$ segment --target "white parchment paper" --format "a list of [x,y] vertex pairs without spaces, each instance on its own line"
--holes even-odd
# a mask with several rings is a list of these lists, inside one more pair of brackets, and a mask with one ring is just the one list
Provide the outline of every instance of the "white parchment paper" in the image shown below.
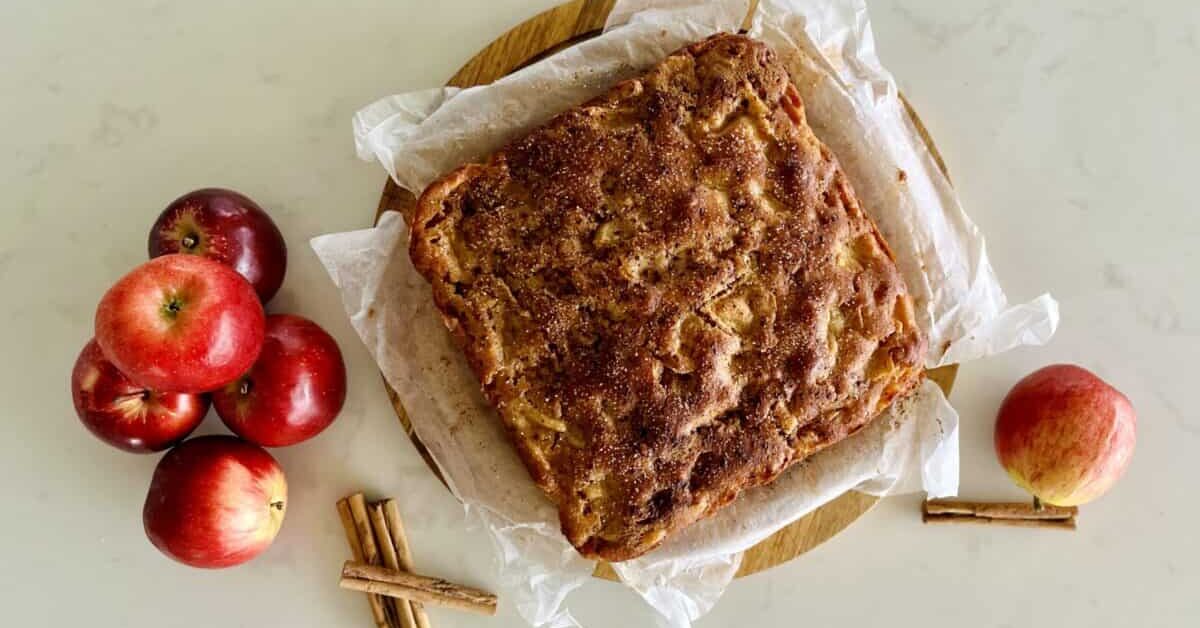
[[[983,237],[967,217],[898,98],[895,83],[876,58],[867,14],[861,0],[762,0],[749,33],[772,44],[786,64],[804,100],[810,125],[838,157],[866,210],[875,219],[895,253],[932,343],[928,366],[972,360],[1017,346],[1046,342],[1057,325],[1057,305],[1048,295],[1011,308],[988,262]],[[534,626],[578,626],[563,603],[569,592],[587,582],[594,565],[577,554],[560,533],[556,511],[531,481],[432,304],[429,286],[412,267],[407,254],[407,230],[401,217],[390,212],[372,229],[317,237],[311,244],[339,288],[350,319],[407,410],[415,430],[474,519],[488,531],[497,548],[505,597]],[[436,89],[388,97],[364,108],[354,119],[355,143],[363,159],[377,159],[399,184],[417,193],[444,171],[496,149],[564,109],[599,94],[616,81],[636,75],[681,46],[716,32],[737,30],[747,9],[745,0],[618,1],[604,33],[489,85],[464,90]],[[854,489],[877,494],[924,489],[934,497],[955,494],[958,480],[957,415],[936,386],[927,381],[917,393],[856,435],[792,468],[770,485],[748,491],[714,517],[691,526],[641,558],[614,566],[624,581],[641,595],[669,626],[685,627],[712,607],[738,568],[742,551],[843,492]]]

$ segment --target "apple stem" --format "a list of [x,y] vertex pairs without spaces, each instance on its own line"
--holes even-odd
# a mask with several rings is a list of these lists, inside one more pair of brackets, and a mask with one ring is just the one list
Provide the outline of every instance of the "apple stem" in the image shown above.
[[283,501],[274,501],[270,503],[270,507],[282,511],[285,505]]
[[1040,499],[1035,495],[1033,498],[1033,509],[1035,512],[1039,512],[1043,510],[1043,505]]
[[248,395],[252,387],[252,385],[249,379],[243,379],[240,383],[239,390],[239,394],[243,396]]
[[198,238],[193,234],[186,234],[181,240],[181,246],[187,250],[193,249],[197,246],[198,242]]

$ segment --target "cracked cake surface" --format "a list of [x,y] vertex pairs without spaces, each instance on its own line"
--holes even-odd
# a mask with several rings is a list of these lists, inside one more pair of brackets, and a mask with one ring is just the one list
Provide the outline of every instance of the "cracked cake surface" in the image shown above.
[[787,467],[859,430],[920,381],[925,348],[910,298],[884,239],[860,206],[835,158],[806,125],[802,101],[770,47],[745,36],[720,34],[678,50],[639,78],[621,82],[599,98],[567,111],[480,162],[464,165],[431,184],[420,197],[411,222],[410,254],[417,269],[431,283],[435,303],[534,479],[558,508],[565,537],[584,555],[616,561],[639,556],[680,528],[714,513],[744,489],[770,482]]

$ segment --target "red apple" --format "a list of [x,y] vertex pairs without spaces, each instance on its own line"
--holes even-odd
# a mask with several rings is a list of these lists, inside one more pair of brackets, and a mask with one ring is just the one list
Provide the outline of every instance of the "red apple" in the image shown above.
[[1000,407],[994,431],[995,447],[1001,463],[1016,483],[1046,503],[1062,506],[1078,505],[1093,500],[1108,490],[1128,467],[1135,446],[1136,416],[1132,405],[1124,395],[1089,371],[1074,365],[1059,364],[1042,368],[1019,381],[1008,394]]
[[97,437],[109,444],[127,451],[143,453],[163,450],[182,440],[201,423],[209,407],[209,400],[203,395],[158,392],[133,383],[104,356],[95,340],[90,340],[78,357],[72,372],[71,385],[75,409],[81,421]]
[[335,340],[318,325],[302,317],[291,315],[272,315],[266,318],[266,335],[259,359],[245,375],[213,393],[214,407],[230,430],[245,439],[263,446],[275,447],[291,445],[313,437],[331,424],[342,408],[346,394],[346,371],[340,351]]
[[283,281],[286,270],[287,250],[282,234],[267,213],[252,200],[234,191],[216,188],[208,188],[190,192],[173,201],[160,215],[152,227],[148,240],[150,258],[173,253],[187,253],[209,258],[233,268],[253,285],[262,302],[267,302],[275,295]]
[[246,372],[254,362],[262,346],[265,316],[261,304],[249,282],[228,267],[203,257],[185,255],[169,255],[150,260],[120,279],[102,298],[95,317],[95,337],[105,355],[134,382],[155,390],[179,392],[205,392],[222,386]]
[[254,558],[271,544],[284,520],[287,498],[286,478],[275,459],[262,448],[231,436],[203,436],[186,441],[166,454],[155,469],[143,510],[143,523],[149,540],[167,556],[193,567],[220,568],[240,564]]

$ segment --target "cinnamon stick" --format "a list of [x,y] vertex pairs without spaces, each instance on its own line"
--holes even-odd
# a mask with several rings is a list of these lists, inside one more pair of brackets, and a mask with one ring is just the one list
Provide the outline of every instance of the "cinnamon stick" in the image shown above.
[[[382,504],[376,503],[368,505],[368,513],[383,565],[391,569],[399,569],[396,547],[387,525],[384,514]],[[417,628],[417,623],[409,600],[393,598],[389,601],[393,604],[401,628]]]
[[445,607],[488,615],[495,615],[497,607],[497,597],[491,593],[438,579],[348,560],[344,565],[339,587],[393,597],[397,597]]
[[964,515],[1000,519],[1069,519],[1077,515],[1078,507],[1062,507],[1043,504],[1039,509],[1029,502],[1007,503],[961,501],[941,499],[926,501],[924,505],[925,513],[940,515]]
[[[411,573],[415,571],[409,545],[397,502],[391,498],[382,502],[383,513],[396,550],[399,569]],[[431,628],[428,616],[420,602],[410,600],[410,605],[418,628]]]
[[960,523],[1002,525],[1021,527],[1050,528],[1070,530],[1076,529],[1076,516],[1079,510],[1075,507],[1061,507],[1024,502],[1017,503],[977,502],[938,499],[925,501],[922,508],[922,520],[926,523]]
[[[344,529],[345,535],[355,561],[361,562],[365,560],[365,556],[357,526],[356,526],[348,498],[343,498],[337,502],[337,510]],[[367,597],[375,624],[379,628],[388,628],[389,625],[381,598],[375,595],[368,594]]]
[[1010,519],[979,517],[967,515],[928,515],[923,517],[923,522],[930,524],[959,524],[990,525],[1001,525],[1015,527],[1046,528],[1069,530],[1076,530],[1076,523],[1074,519]]

